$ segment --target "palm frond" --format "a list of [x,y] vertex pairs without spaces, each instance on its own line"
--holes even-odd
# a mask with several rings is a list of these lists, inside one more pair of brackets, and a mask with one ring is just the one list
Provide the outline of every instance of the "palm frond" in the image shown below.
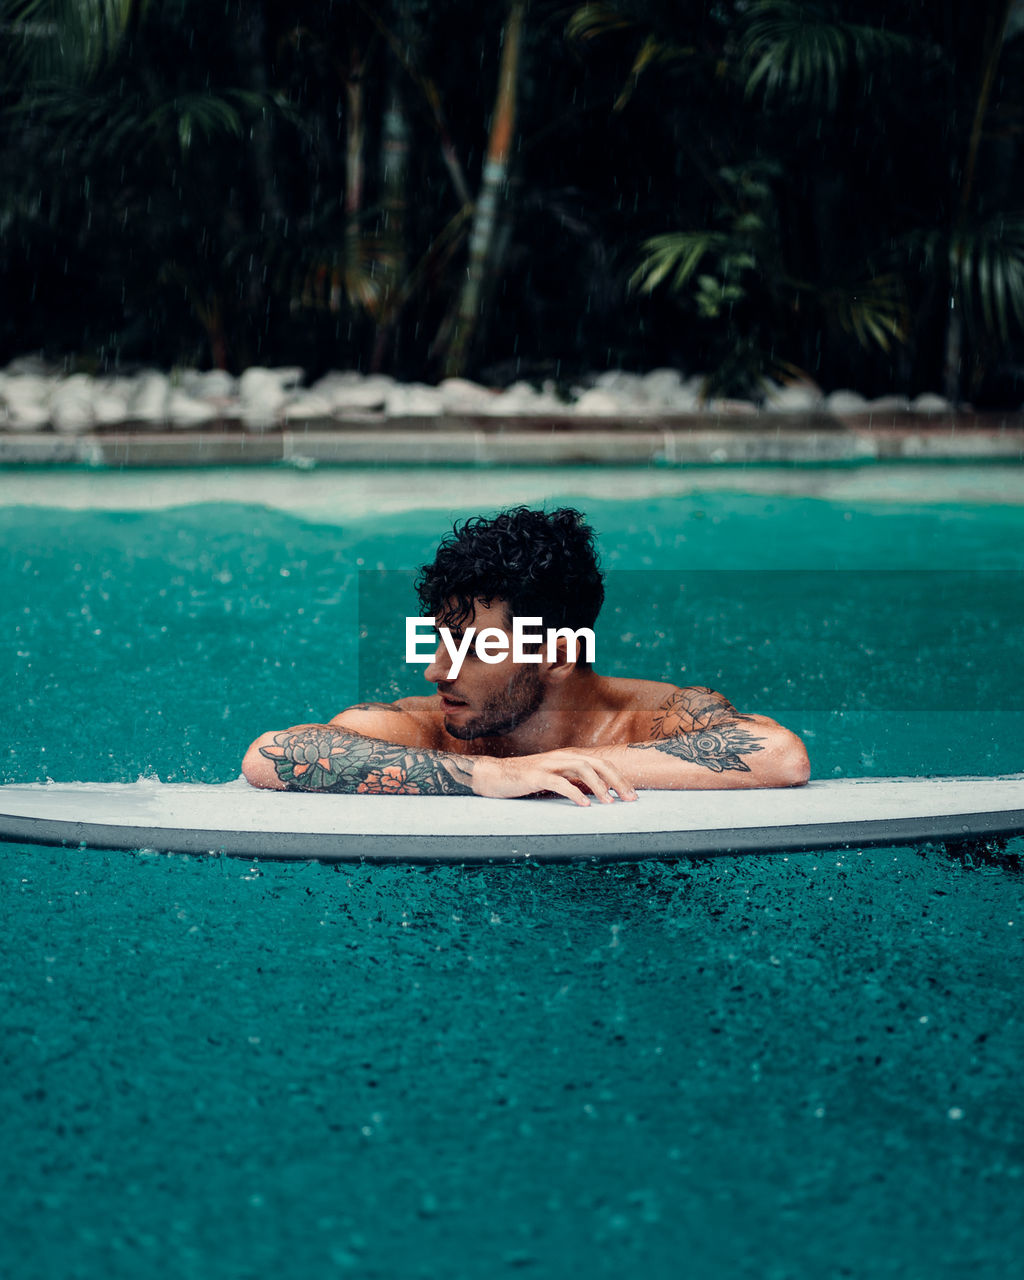
[[273,104],[269,96],[242,90],[203,91],[173,95],[155,100],[146,99],[141,91],[58,84],[37,87],[31,99],[13,104],[7,112],[14,119],[24,115],[47,123],[62,145],[75,144],[86,162],[101,156],[140,155],[156,144],[179,147],[183,153],[189,149],[197,134],[209,139],[218,136],[242,137],[246,119]]
[[692,46],[682,46],[667,42],[653,35],[647,35],[635,58],[628,78],[622,90],[615,101],[613,109],[617,111],[623,110],[630,100],[642,74],[651,67],[658,65],[669,65],[677,61],[694,56],[695,50]]
[[0,0],[0,25],[7,37],[3,43],[3,61],[6,75],[16,77],[27,72],[36,77],[57,77],[67,82],[87,83],[114,59],[133,23],[148,6],[149,0]]
[[749,98],[761,93],[766,101],[783,98],[790,103],[834,111],[838,104],[842,83],[851,70],[863,71],[911,48],[909,39],[885,29],[848,22],[830,16],[824,8],[794,0],[759,0],[748,8],[746,25],[740,41],[740,64],[745,73],[745,94]]
[[627,29],[635,25],[634,21],[621,12],[614,4],[596,0],[592,0],[574,11],[568,19],[565,30],[568,40],[580,42],[587,41],[614,31]]
[[144,128],[176,133],[182,152],[189,150],[196,132],[208,139],[219,135],[238,137],[242,136],[245,114],[256,112],[264,101],[260,95],[252,92],[227,90],[217,94],[210,92],[179,94],[156,104],[143,123]]
[[[613,111],[622,111],[631,99],[639,81],[644,72],[655,66],[664,66],[694,56],[694,46],[684,46],[653,32],[647,32],[635,56],[628,77],[613,105]],[[568,40],[579,43],[589,41],[608,34],[637,28],[640,24],[614,5],[603,0],[592,0],[573,12],[566,25],[565,32]]]
[[958,295],[967,323],[1004,343],[1009,342],[1014,327],[1024,331],[1024,213],[985,220],[965,229],[949,241],[949,269],[954,291]]
[[726,245],[728,239],[725,233],[705,230],[690,232],[669,232],[650,238],[643,243],[644,258],[630,278],[630,287],[648,295],[665,282],[674,290],[681,290],[694,274],[707,254]]
[[890,350],[894,342],[901,344],[906,341],[909,327],[909,310],[901,279],[893,274],[874,275],[852,286],[835,286],[822,291],[822,303],[836,318],[843,329],[854,336],[863,348],[869,349],[874,345],[886,353]]

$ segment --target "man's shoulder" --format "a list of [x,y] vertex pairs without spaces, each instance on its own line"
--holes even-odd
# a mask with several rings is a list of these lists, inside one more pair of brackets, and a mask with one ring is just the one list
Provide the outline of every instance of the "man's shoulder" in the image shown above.
[[332,718],[330,723],[355,732],[408,746],[429,747],[434,746],[440,730],[441,718],[436,698],[424,697],[407,697],[391,702],[370,701],[354,704]]
[[723,722],[743,718],[726,696],[711,688],[704,686],[674,686],[656,709],[651,728],[651,739],[671,737],[681,733],[698,732]]
[[668,682],[626,679],[612,680],[614,695],[628,714],[631,726],[631,735],[647,740],[668,737],[705,728],[723,719],[737,716],[736,708],[722,694],[705,686],[680,686]]

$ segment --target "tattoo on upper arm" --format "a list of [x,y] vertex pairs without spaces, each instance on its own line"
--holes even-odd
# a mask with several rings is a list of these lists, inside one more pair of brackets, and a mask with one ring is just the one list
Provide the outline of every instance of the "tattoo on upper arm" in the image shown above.
[[346,709],[350,711],[360,711],[381,710],[395,713],[402,714],[402,709],[392,703],[380,702],[365,702],[363,703],[354,705]]
[[272,761],[278,777],[290,790],[377,794],[464,795],[473,794],[471,782],[475,761],[452,753],[411,748],[367,737],[333,726],[313,726],[274,734],[274,746],[260,747],[260,754]]
[[732,771],[751,772],[742,757],[762,750],[761,741],[747,726],[751,723],[750,717],[744,716],[722,695],[709,688],[675,689],[657,710],[653,722],[650,742],[631,744],[638,749],[654,749],[717,772]]
[[656,711],[653,719],[651,739],[669,738],[678,734],[708,728],[725,721],[741,720],[745,719],[724,695],[704,687],[676,688]]

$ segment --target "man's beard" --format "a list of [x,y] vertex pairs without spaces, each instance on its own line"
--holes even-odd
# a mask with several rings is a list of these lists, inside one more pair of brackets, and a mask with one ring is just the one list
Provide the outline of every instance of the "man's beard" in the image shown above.
[[538,673],[528,666],[515,672],[506,688],[488,698],[478,716],[461,725],[445,725],[446,732],[453,738],[465,740],[506,735],[535,713],[543,701],[543,688]]

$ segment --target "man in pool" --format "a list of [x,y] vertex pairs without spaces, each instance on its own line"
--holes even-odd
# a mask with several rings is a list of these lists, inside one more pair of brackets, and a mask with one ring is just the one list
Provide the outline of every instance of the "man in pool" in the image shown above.
[[[605,594],[591,531],[579,512],[568,508],[549,513],[522,507],[457,524],[416,580],[422,611],[444,632],[424,675],[437,689],[432,695],[348,707],[326,724],[307,724],[261,735],[250,747],[243,762],[243,775],[256,787],[325,792],[513,797],[553,791],[579,804],[636,800],[638,789],[764,788],[802,785],[809,777],[808,754],[799,738],[767,717],[740,713],[723,695],[706,688],[598,675],[568,634],[532,648],[487,661],[465,641],[471,628],[512,632],[514,619],[542,619],[544,630],[593,628]],[[461,665],[450,649],[465,651]]]

